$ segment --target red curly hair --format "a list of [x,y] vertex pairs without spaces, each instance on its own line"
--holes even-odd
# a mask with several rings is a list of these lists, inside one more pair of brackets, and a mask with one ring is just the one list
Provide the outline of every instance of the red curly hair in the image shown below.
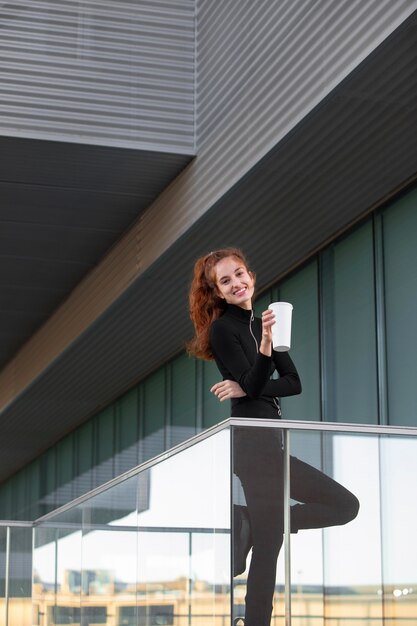
[[195,336],[187,345],[187,350],[190,355],[207,360],[214,360],[210,345],[209,338],[211,324],[223,314],[226,306],[224,299],[220,298],[217,292],[216,285],[215,266],[221,260],[228,257],[234,257],[243,263],[248,270],[248,264],[244,255],[240,249],[232,247],[228,247],[210,253],[198,259],[194,267],[194,274],[189,293],[189,312],[195,331]]

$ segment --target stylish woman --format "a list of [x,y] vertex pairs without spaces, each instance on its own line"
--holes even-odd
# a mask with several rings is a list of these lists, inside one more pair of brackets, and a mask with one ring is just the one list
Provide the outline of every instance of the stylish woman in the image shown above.
[[[275,322],[273,311],[263,311],[261,319],[253,316],[252,301],[255,285],[255,276],[250,270],[242,252],[234,248],[226,248],[211,253],[197,260],[190,292],[190,313],[195,329],[195,336],[188,347],[190,353],[200,358],[215,360],[223,379],[210,389],[220,401],[231,400],[233,417],[280,418],[281,414],[278,398],[301,393],[301,383],[295,366],[287,352],[277,352],[272,349],[272,327]],[[252,544],[252,556],[247,581],[245,608],[245,626],[270,626],[276,574],[276,564],[283,537],[283,456],[280,435],[277,428],[236,428],[233,444],[234,454],[234,471],[243,486],[247,507],[234,507],[235,518],[248,516],[251,540],[244,546],[244,537],[235,532],[234,559],[234,575],[244,571],[247,553]],[[290,463],[291,487],[291,498],[300,503],[291,507],[291,533],[306,528],[316,528],[344,524],[356,517],[359,506],[357,498],[339,484],[318,470],[292,456]],[[234,519],[234,531],[239,531],[244,520]],[[274,370],[278,372],[279,378],[271,379]]]

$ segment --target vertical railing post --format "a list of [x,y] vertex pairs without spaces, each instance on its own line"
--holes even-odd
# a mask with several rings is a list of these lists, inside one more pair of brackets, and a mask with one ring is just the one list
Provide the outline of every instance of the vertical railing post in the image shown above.
[[[56,620],[55,615],[57,614],[58,596],[58,558],[59,552],[58,548],[59,536],[59,532],[58,527],[55,531],[54,552],[54,605],[53,609],[54,621]],[[82,573],[81,571],[80,582],[80,615],[81,613],[81,608],[82,586]],[[44,626],[47,619],[45,615],[44,620]]]
[[234,428],[230,426],[229,431],[230,435],[229,448],[229,483],[230,487],[229,502],[230,540],[229,550],[230,558],[230,624],[234,624],[234,552],[233,548],[234,538],[234,518],[233,499],[234,499],[233,486],[234,450]]
[[10,526],[7,526],[6,531],[6,550],[5,573],[5,626],[8,626],[9,610],[9,592],[10,562],[10,545],[11,541],[10,532]]
[[190,626],[192,622],[192,597],[193,585],[192,562],[192,531],[189,531],[188,536],[188,560],[189,564],[188,579],[188,625]]
[[[34,566],[35,544],[35,529],[32,525],[31,534],[31,548],[32,552],[31,557],[32,561],[31,566],[31,606],[32,624],[36,623],[35,622],[35,618],[34,597],[34,575],[33,577],[34,570]],[[38,617],[36,621],[40,624],[40,608],[38,608]]]
[[284,434],[284,494],[283,501],[284,511],[284,552],[285,566],[284,587],[285,609],[285,626],[291,626],[291,570],[290,537],[291,526],[290,511],[290,433],[288,429],[284,429]]

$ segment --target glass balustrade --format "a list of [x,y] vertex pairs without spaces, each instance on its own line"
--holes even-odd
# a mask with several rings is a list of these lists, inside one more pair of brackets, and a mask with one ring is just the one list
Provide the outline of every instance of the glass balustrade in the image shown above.
[[[359,509],[356,517],[349,521],[354,511],[354,502],[340,503],[340,524],[321,529],[301,531],[291,535],[291,613],[293,626],[325,625],[330,626],[355,626],[359,624],[374,626],[405,626],[417,623],[417,537],[415,531],[417,516],[417,505],[412,495],[417,471],[417,443],[416,438],[398,435],[345,432],[311,432],[300,430],[290,434],[290,451],[293,456],[304,460],[348,489],[358,499]],[[295,479],[291,473],[291,491]]]
[[417,468],[417,429],[262,420],[230,419],[35,522],[34,527],[0,526],[0,626],[100,626],[243,626],[245,614],[248,626],[255,615],[266,621],[272,603],[272,626],[410,626],[417,623],[417,508],[413,490]]
[[[266,602],[265,591],[250,582],[258,566],[263,570],[264,585],[268,579],[268,545],[274,556],[279,551],[273,598],[272,624],[299,626],[409,626],[417,623],[417,536],[414,531],[417,519],[417,506],[413,495],[417,464],[416,430],[365,427],[361,429],[340,425],[309,425],[298,423],[283,429],[251,426],[232,426],[232,437],[234,454],[233,511],[247,515],[258,535],[258,540],[252,538],[244,571],[234,578],[234,618],[245,613],[245,594],[256,595],[246,605],[260,606],[257,597]],[[279,538],[273,534],[278,528]]]
[[0,626],[30,626],[32,622],[32,540],[33,531],[31,522],[0,522]]
[[82,626],[104,624],[114,626],[225,625],[230,623],[230,430],[225,428],[173,454],[165,455],[77,503],[49,516],[36,527],[34,546],[34,576],[37,582],[33,594],[35,612],[40,615],[39,626],[66,624]]

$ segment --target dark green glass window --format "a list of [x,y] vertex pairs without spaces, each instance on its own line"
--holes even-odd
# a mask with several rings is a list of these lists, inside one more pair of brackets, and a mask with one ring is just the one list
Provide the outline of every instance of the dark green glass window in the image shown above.
[[43,499],[45,507],[48,511],[52,510],[57,507],[56,490],[56,478],[57,474],[56,469],[56,446],[53,446],[46,451],[41,457],[40,462],[41,492],[44,494]]
[[94,474],[94,485],[100,485],[114,477],[115,430],[114,409],[114,405],[111,406],[100,412],[95,419],[95,458],[96,464]]
[[139,440],[140,436],[139,427],[139,389],[136,387],[124,395],[116,404],[116,424],[117,446],[118,450],[115,461],[116,465],[115,470],[117,475],[135,466],[139,463]]
[[204,361],[202,369],[203,385],[202,398],[203,396],[203,427],[207,428],[216,424],[229,417],[230,417],[230,402],[228,401],[220,402],[214,394],[210,392],[211,387],[216,383],[222,380],[221,376],[214,361]]
[[326,421],[365,423],[378,423],[375,308],[375,297],[372,223],[369,221],[344,239],[330,247],[321,254],[321,276],[322,298],[321,334],[323,355],[323,416]]
[[12,507],[11,494],[11,479],[4,483],[0,487],[0,519],[7,520],[13,519],[14,512]]
[[20,472],[16,474],[11,478],[12,488],[12,499],[11,499],[13,514],[13,519],[25,519],[25,512],[26,490],[25,469]]
[[77,476],[76,481],[77,486],[76,491],[77,495],[84,493],[93,488],[94,446],[94,420],[89,420],[77,429],[75,433],[76,457],[76,472]]
[[166,418],[165,379],[165,367],[160,369],[146,379],[141,386],[143,393],[143,408],[144,412],[143,419],[143,431],[142,460],[149,459],[165,450],[165,426]]
[[75,473],[74,460],[74,448],[73,443],[75,435],[71,434],[57,443],[56,446],[57,489],[57,506],[61,506],[75,497],[73,478]]
[[267,309],[269,304],[275,300],[275,296],[272,292],[272,290],[268,290],[260,295],[254,302],[253,306],[256,317],[261,317],[263,311]]
[[299,373],[302,385],[302,391],[301,395],[281,399],[281,403],[284,419],[309,420],[320,420],[320,370],[319,347],[318,295],[317,264],[315,260],[280,285],[280,301],[288,302],[293,305],[292,332],[290,355],[294,362]]
[[26,497],[25,520],[34,520],[47,512],[41,502],[41,491],[40,468],[41,465],[40,458],[36,458],[26,469],[25,479],[26,481]]
[[171,363],[171,438],[170,445],[175,445],[185,440],[196,433],[196,360],[189,358],[187,354],[183,354],[175,358]]
[[417,374],[416,370],[417,326],[417,191],[414,191],[383,212],[384,252],[386,339],[387,365],[388,402],[389,423],[393,425],[404,425],[417,426]]

